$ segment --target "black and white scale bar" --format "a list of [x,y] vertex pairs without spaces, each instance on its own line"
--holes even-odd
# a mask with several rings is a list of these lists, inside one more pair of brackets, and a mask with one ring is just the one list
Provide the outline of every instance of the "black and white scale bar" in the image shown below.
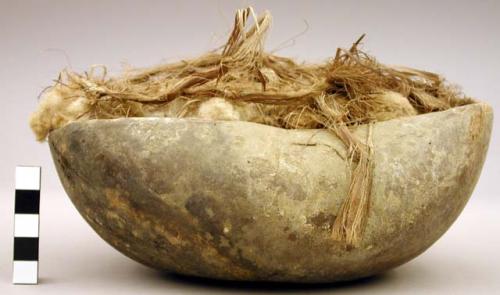
[[16,169],[15,214],[14,227],[14,251],[13,274],[13,284],[38,284],[38,258],[39,236],[39,217],[40,195],[40,187],[41,167],[19,166]]

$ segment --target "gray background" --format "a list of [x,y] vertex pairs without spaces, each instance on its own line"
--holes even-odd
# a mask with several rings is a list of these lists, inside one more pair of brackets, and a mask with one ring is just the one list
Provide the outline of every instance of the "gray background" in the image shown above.
[[[258,12],[269,9],[275,19],[267,43],[268,50],[279,49],[278,54],[309,61],[321,61],[333,55],[337,47],[348,47],[361,33],[367,33],[363,48],[385,64],[404,65],[441,73],[450,81],[461,85],[465,93],[490,103],[496,111],[500,110],[500,102],[497,98],[500,88],[500,1],[143,1],[0,1],[0,129],[2,142],[0,151],[0,291],[36,293],[43,291],[53,292],[111,290],[135,293],[146,288],[151,292],[199,292],[203,290],[221,292],[280,291],[268,286],[249,287],[196,281],[160,275],[129,260],[101,241],[83,221],[65,195],[54,170],[47,144],[36,142],[27,123],[29,114],[36,108],[38,94],[55,79],[62,68],[84,71],[94,64],[106,64],[112,73],[118,73],[125,64],[141,67],[195,56],[223,44],[231,27],[235,9],[251,4]],[[368,290],[380,293],[464,291],[473,290],[486,293],[500,289],[500,284],[495,278],[500,276],[500,260],[495,252],[499,245],[499,210],[500,142],[498,120],[495,124],[487,161],[472,199],[455,225],[440,241],[422,256],[402,267],[383,276],[354,284],[293,289],[287,291],[327,292],[338,291],[357,293]],[[41,286],[10,286],[11,272],[14,166],[22,164],[43,166],[41,229]]]

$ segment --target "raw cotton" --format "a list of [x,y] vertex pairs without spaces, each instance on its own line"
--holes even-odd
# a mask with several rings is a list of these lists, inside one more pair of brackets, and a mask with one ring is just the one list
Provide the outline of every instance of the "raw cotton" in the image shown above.
[[264,40],[271,23],[271,16],[267,11],[256,18],[252,7],[237,11],[233,28],[225,45],[218,49],[196,58],[144,69],[130,70],[117,77],[108,77],[105,67],[92,67],[88,72],[78,73],[67,70],[62,71],[55,83],[43,93],[39,108],[31,117],[30,124],[38,140],[44,140],[50,132],[74,121],[128,117],[198,117],[215,120],[238,120],[255,122],[288,129],[307,128],[325,128],[337,135],[345,145],[348,152],[351,171],[351,183],[345,200],[332,228],[332,238],[350,247],[359,245],[369,213],[370,194],[372,178],[372,165],[371,126],[368,138],[356,138],[351,131],[359,125],[402,117],[443,110],[465,104],[471,101],[445,82],[440,76],[429,72],[402,67],[391,67],[378,63],[374,58],[358,49],[364,36],[358,39],[348,50],[338,49],[334,57],[322,63],[316,64],[299,63],[289,58],[264,52]]

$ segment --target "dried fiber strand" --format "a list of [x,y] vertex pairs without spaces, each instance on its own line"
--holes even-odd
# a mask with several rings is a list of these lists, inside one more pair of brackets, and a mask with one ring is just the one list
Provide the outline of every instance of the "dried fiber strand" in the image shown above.
[[257,17],[250,7],[236,11],[234,25],[226,43],[218,49],[195,58],[149,68],[128,70],[119,76],[109,77],[105,66],[93,66],[88,72],[78,73],[64,69],[52,86],[42,93],[39,106],[30,119],[30,125],[38,140],[44,140],[51,131],[76,121],[125,117],[199,117],[215,120],[237,120],[254,122],[287,129],[328,129],[343,142],[348,152],[351,181],[346,198],[338,213],[332,229],[332,238],[349,246],[357,246],[362,240],[362,235],[369,213],[370,196],[372,177],[372,163],[371,128],[366,142],[361,141],[351,132],[357,125],[444,110],[467,103],[471,101],[437,74],[405,67],[392,67],[381,64],[374,58],[359,49],[364,34],[347,50],[339,48],[333,58],[319,64],[299,63],[292,59],[268,53],[264,49],[264,42],[272,21],[271,14],[266,11]]

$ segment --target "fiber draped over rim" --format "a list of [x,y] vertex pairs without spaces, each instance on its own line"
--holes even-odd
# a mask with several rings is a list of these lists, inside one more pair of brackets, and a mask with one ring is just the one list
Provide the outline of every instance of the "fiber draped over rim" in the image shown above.
[[[151,68],[130,70],[117,77],[108,77],[105,67],[93,67],[87,72],[81,74],[66,70],[62,71],[55,83],[44,92],[38,110],[31,116],[30,125],[39,140],[44,140],[51,131],[77,120],[154,116],[167,117],[207,117],[216,120],[244,120],[288,129],[311,128],[329,129],[345,144],[351,173],[349,190],[332,227],[332,238],[343,243],[348,247],[356,247],[361,241],[369,212],[372,171],[371,123],[406,116],[444,110],[469,103],[471,100],[446,83],[443,78],[434,73],[403,67],[391,67],[381,64],[358,48],[364,35],[355,42],[349,50],[338,49],[334,57],[326,62],[317,64],[298,63],[292,59],[264,52],[264,41],[271,24],[270,12],[263,12],[259,17],[255,16],[253,9],[249,7],[237,11],[233,28],[225,45],[200,57],[175,63],[156,66]],[[351,130],[360,124],[370,124],[367,138],[361,139],[354,136]],[[226,115],[228,109],[232,112],[230,116]]]

